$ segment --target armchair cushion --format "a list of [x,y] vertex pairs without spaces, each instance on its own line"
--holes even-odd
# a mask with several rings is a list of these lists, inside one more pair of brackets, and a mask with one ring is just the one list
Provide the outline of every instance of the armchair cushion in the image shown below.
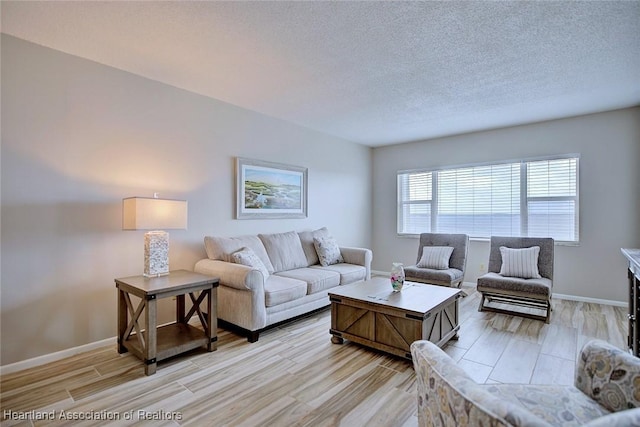
[[534,278],[541,278],[538,269],[538,259],[540,250],[540,246],[534,246],[527,248],[510,248],[503,246],[499,247],[502,258],[502,264],[499,274],[503,276],[515,277],[527,279]]
[[414,266],[404,268],[406,280],[414,280],[426,283],[430,281],[445,282],[449,282],[453,283],[462,280],[464,275],[462,271],[454,268],[450,268],[445,270],[440,270],[421,268]]
[[482,384],[481,386],[494,396],[504,401],[508,401],[525,408],[538,418],[554,426],[582,426],[592,420],[609,414],[609,411],[574,387],[557,385],[507,384]]
[[477,291],[482,292],[501,293],[507,295],[535,298],[544,300],[550,297],[552,284],[550,280],[545,278],[535,279],[525,279],[513,277],[504,277],[497,273],[486,273],[477,279]]
[[420,268],[427,268],[431,269],[444,270],[449,268],[449,261],[454,248],[449,246],[424,246],[422,252],[422,256],[416,266]]

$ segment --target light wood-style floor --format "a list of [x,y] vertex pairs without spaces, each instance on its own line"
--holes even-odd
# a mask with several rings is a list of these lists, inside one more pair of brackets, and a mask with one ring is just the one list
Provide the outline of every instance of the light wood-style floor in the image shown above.
[[[2,425],[70,425],[61,416],[119,417],[118,425],[301,426],[417,426],[414,371],[411,362],[367,349],[352,343],[337,345],[329,342],[330,313],[328,309],[260,334],[259,342],[250,344],[244,337],[219,329],[218,351],[213,352],[197,351],[160,364],[154,376],[144,377],[142,363],[131,355],[118,355],[115,345],[99,349],[46,365],[3,376],[0,381]],[[595,304],[556,300],[550,324],[513,316],[477,312],[479,297],[474,288],[465,288],[469,296],[461,302],[461,328],[458,341],[451,341],[446,350],[477,382],[548,383],[572,384],[576,356],[582,345],[590,338],[601,338],[623,348],[626,342],[626,314],[623,308]],[[35,416],[54,411],[54,421],[10,420],[7,411]],[[85,421],[73,425],[106,425],[104,420]],[[141,415],[159,417],[164,419],[147,421]]]

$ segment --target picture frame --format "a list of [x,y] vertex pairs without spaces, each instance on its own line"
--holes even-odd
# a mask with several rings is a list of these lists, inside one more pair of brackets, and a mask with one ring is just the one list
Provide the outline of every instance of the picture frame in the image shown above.
[[236,157],[236,219],[268,219],[291,218],[307,218],[307,204],[308,172],[307,168],[245,158]]

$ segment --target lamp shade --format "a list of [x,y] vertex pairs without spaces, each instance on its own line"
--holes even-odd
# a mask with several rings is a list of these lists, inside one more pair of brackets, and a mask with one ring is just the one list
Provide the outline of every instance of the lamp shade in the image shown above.
[[132,197],[123,199],[123,230],[153,230],[176,229],[187,229],[187,201],[155,198]]

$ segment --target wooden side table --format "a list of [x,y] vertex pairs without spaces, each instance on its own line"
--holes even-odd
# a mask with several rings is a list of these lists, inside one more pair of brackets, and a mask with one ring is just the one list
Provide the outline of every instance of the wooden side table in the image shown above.
[[[145,375],[151,375],[156,372],[157,362],[204,345],[209,352],[217,349],[217,313],[216,309],[218,278],[182,270],[176,270],[165,276],[149,278],[142,276],[135,276],[115,279],[118,296],[118,353],[124,353],[130,351],[145,362]],[[157,299],[176,296],[176,322],[157,328]],[[202,325],[203,331],[188,324],[189,319],[196,313]],[[185,300],[187,294],[192,304],[190,310],[186,313]],[[132,294],[141,300],[135,309],[131,299]],[[141,328],[140,322],[143,311],[145,330]],[[206,307],[201,307],[204,301]]]

